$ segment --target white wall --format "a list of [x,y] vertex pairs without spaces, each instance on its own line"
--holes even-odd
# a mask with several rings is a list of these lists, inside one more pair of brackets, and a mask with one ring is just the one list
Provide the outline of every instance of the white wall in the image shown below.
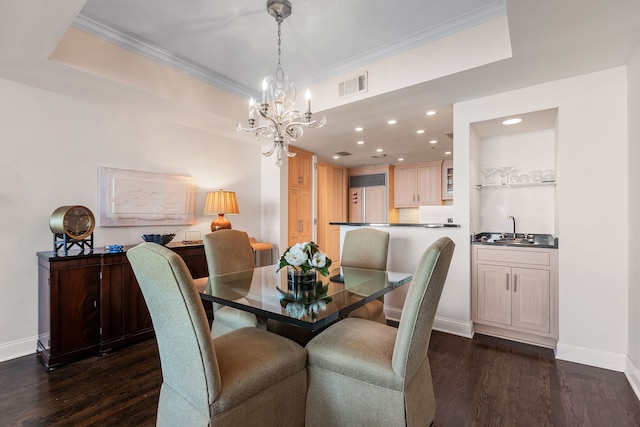
[[112,244],[138,244],[141,232],[177,231],[176,240],[181,240],[186,230],[197,230],[205,234],[213,217],[202,215],[205,193],[220,187],[237,192],[240,214],[229,218],[234,228],[246,230],[251,235],[260,236],[260,216],[261,208],[260,187],[256,185],[260,178],[259,146],[248,143],[239,142],[128,110],[105,106],[1,79],[0,90],[4,100],[0,105],[0,144],[3,153],[0,157],[0,208],[3,225],[4,256],[0,260],[0,361],[35,352],[37,329],[37,264],[36,251],[52,251],[52,234],[48,227],[49,215],[59,206],[75,204],[85,205],[98,214],[98,167],[103,166],[152,172],[195,176],[197,187],[196,225],[188,226],[138,227],[96,228],[94,236],[96,247]]
[[[513,226],[508,216],[513,216],[516,221],[516,233],[555,234],[555,186],[524,186],[522,187],[487,187],[478,193],[480,210],[479,219],[479,230],[485,232],[512,232]],[[543,171],[555,168],[555,150],[554,129],[527,132],[484,138],[479,143],[480,168],[498,168],[504,166],[514,166],[511,176],[531,175],[532,171]],[[491,178],[500,182],[500,173],[495,173]]]
[[628,155],[629,181],[628,195],[629,203],[629,226],[628,230],[629,240],[629,290],[628,300],[629,320],[629,358],[626,373],[637,395],[640,396],[640,311],[638,301],[640,301],[640,262],[640,234],[640,192],[638,188],[640,181],[640,130],[640,85],[640,46],[636,51],[628,67],[629,135],[629,151]]
[[[471,138],[469,127],[473,122],[551,108],[558,108],[558,139],[557,170],[558,226],[561,231],[559,246],[559,298],[560,334],[557,352],[558,358],[624,371],[628,338],[628,294],[629,274],[628,233],[629,229],[627,151],[628,142],[627,111],[627,68],[621,67],[464,102],[454,105],[454,143],[455,161],[468,154],[468,145]],[[606,235],[606,241],[591,238]],[[464,168],[456,167],[456,175]]]

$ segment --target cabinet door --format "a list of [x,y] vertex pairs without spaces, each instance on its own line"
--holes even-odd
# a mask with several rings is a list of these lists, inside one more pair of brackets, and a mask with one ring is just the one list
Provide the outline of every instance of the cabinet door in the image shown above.
[[417,169],[415,168],[396,168],[394,176],[395,179],[394,184],[394,207],[398,208],[403,207],[417,207]]
[[371,187],[365,187],[365,221],[368,223],[387,223],[387,192],[385,186],[373,186]]
[[56,356],[67,353],[80,352],[84,349],[94,348],[94,352],[99,345],[100,335],[100,308],[99,303],[100,293],[100,265],[77,268],[54,270],[51,273],[50,291],[51,295],[51,344],[50,348],[52,362]]
[[511,295],[511,267],[479,264],[477,266],[477,308],[477,321],[497,323],[507,325],[511,325],[512,298]]
[[312,206],[311,191],[300,189],[289,189],[289,210],[288,214],[289,232],[289,245],[304,242],[310,242],[312,239]]
[[354,223],[359,223],[363,222],[364,218],[364,207],[363,209],[364,201],[364,187],[353,187],[349,189],[349,222]]
[[441,194],[442,200],[453,200],[453,160],[447,160],[443,162],[442,169],[442,187]]
[[542,270],[512,267],[513,283],[513,299],[512,326],[532,330],[543,332],[550,332],[550,298],[551,294],[550,285],[550,274],[548,270]]
[[150,314],[132,268],[125,256],[105,257],[102,272],[101,300],[102,304],[101,311],[102,336],[101,343],[101,351],[107,351],[140,338],[139,335],[148,336],[152,334],[153,328]]
[[417,170],[417,194],[418,192],[417,201],[419,206],[436,205],[441,205],[441,170],[440,165],[420,167]]
[[312,185],[312,154],[295,150],[291,150],[292,152],[296,152],[296,156],[290,157],[288,161],[289,169],[288,179],[289,183],[289,187],[311,189]]

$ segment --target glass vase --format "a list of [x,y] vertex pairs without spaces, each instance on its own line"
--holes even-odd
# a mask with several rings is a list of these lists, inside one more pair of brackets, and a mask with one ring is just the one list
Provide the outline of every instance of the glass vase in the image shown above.
[[315,300],[316,278],[316,270],[311,270],[306,273],[293,267],[287,267],[287,279],[288,293],[292,295],[296,301],[304,301],[309,302]]

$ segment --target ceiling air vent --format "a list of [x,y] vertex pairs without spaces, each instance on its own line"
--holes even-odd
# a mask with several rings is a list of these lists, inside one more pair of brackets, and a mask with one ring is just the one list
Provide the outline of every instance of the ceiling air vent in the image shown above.
[[340,151],[342,152],[336,152],[335,154],[340,156],[343,157],[352,155],[351,153],[344,151]]
[[377,155],[370,156],[375,159],[379,159],[386,158],[387,156],[387,154],[383,154],[385,153]]
[[358,93],[367,91],[367,71],[353,78],[339,83],[339,97],[343,97],[353,95]]

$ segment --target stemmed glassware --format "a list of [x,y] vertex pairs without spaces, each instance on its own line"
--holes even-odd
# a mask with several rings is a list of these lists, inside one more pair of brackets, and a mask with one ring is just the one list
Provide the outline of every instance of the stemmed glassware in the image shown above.
[[497,170],[494,168],[485,168],[482,170],[483,178],[483,184],[487,185],[492,183],[490,178],[492,177]]
[[501,177],[501,184],[504,185],[509,184],[510,180],[510,173],[513,171],[514,167],[512,166],[505,166],[498,168],[499,173],[500,171]]

